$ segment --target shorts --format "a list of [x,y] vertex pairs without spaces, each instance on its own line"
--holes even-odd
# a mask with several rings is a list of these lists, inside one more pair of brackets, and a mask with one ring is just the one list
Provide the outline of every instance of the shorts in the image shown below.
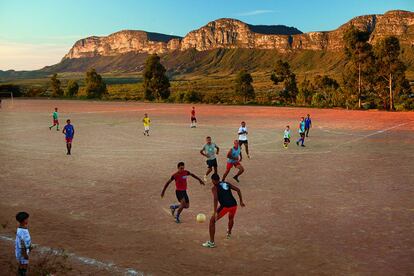
[[206,161],[208,168],[216,167],[218,166],[217,163],[217,159],[215,158],[216,159],[208,160]]
[[230,170],[233,166],[236,167],[240,165],[240,162],[238,161],[233,163],[227,162],[227,167],[226,165],[227,170]]
[[288,138],[284,138],[284,142],[286,143],[290,143],[290,139]]
[[150,129],[150,127],[148,126],[144,126],[144,130],[147,131],[151,130]]
[[58,125],[59,123],[60,122],[56,119],[53,119],[53,125]]
[[217,219],[217,220],[221,218],[227,214],[227,213],[229,214],[229,218],[234,217],[236,213],[237,209],[237,205],[230,207],[224,207],[220,206],[217,211],[218,214]]
[[67,137],[65,138],[67,143],[71,143],[73,139],[73,137]]
[[303,137],[301,138],[305,137],[305,132],[300,132],[299,135],[300,133],[300,137]]
[[24,257],[19,254],[19,256],[16,256],[16,258],[19,264],[25,265],[29,264],[29,260],[24,258]]
[[248,140],[239,140],[239,145],[248,144]]
[[197,121],[196,117],[191,117],[191,122],[197,122]]
[[176,196],[178,201],[181,202],[182,199],[185,199],[185,202],[188,203],[189,203],[189,198],[186,191],[176,190]]

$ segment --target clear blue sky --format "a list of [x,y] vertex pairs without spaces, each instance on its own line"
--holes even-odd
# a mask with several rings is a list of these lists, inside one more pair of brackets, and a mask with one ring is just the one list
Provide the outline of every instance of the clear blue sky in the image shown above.
[[155,0],[151,1],[137,0],[0,0],[0,70],[13,69],[21,70],[26,69],[35,69],[58,62],[77,39],[93,35],[106,35],[124,29],[135,29],[183,36],[188,32],[218,18],[227,17],[236,18],[251,24],[281,24],[295,27],[304,32],[334,29],[357,15],[384,13],[389,10],[400,9],[414,11],[414,0],[347,0],[342,1],[328,0],[292,0],[288,1],[272,0],[208,0],[203,1],[193,0]]

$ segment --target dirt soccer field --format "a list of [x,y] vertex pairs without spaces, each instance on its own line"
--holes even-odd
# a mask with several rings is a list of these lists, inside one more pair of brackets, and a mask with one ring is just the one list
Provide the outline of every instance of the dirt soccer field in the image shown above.
[[[198,128],[190,129],[190,105],[43,100],[15,100],[13,107],[7,101],[0,113],[0,223],[0,271],[6,270],[14,254],[15,213],[24,210],[30,213],[30,230],[33,242],[40,248],[65,249],[69,254],[69,262],[77,272],[104,275],[179,275],[406,275],[414,273],[414,113],[399,113],[291,108],[196,105]],[[212,214],[212,197],[209,183],[204,187],[192,178],[189,182],[190,209],[182,211],[182,224],[176,224],[168,210],[169,205],[176,201],[173,182],[162,200],[160,194],[163,186],[175,170],[178,161],[184,161],[188,170],[202,178],[206,169],[205,160],[199,153],[208,134],[221,149],[219,156],[219,173],[225,172],[225,154],[231,146],[242,119],[248,123],[251,159],[242,159],[245,171],[237,185],[241,188],[246,206],[238,209],[232,239],[225,240],[227,218],[219,221],[216,233],[216,248],[211,249],[200,246],[208,239],[208,223],[196,223],[195,216],[199,213]],[[67,156],[63,133],[47,129],[51,122],[51,114],[55,106],[59,108],[61,125],[69,117],[76,130],[71,157]],[[311,113],[314,125],[304,148],[296,147],[298,117]],[[146,111],[153,122],[150,137],[143,136],[141,118]],[[288,123],[292,129],[293,138],[288,150],[282,147],[283,130]]]

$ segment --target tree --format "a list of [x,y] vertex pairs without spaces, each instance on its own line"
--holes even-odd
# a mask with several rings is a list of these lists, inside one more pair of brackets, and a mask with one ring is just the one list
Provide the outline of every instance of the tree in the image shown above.
[[[336,80],[325,75],[321,76],[317,75],[314,80],[314,88],[317,95],[318,96],[312,97],[313,105],[327,107],[341,106],[345,105],[345,100],[342,92],[340,86]],[[321,103],[317,102],[319,100],[323,101]]]
[[312,83],[305,77],[305,78],[300,85],[300,88],[298,94],[296,98],[296,103],[300,105],[307,105],[311,104],[313,94],[315,93],[315,88],[314,88]]
[[349,90],[350,97],[355,97],[358,103],[358,108],[361,108],[361,100],[369,94],[369,90],[371,90],[374,82],[373,78],[375,69],[374,64],[374,58],[372,50],[372,46],[368,43],[369,36],[369,32],[360,31],[353,25],[348,29],[346,30],[343,37],[344,43],[344,49],[347,59],[347,63],[343,75],[344,86]]
[[271,79],[276,86],[281,82],[283,82],[284,87],[280,94],[280,96],[285,102],[289,101],[294,104],[298,91],[296,79],[296,75],[291,71],[290,66],[288,62],[283,62],[282,60],[278,60],[275,67],[274,71],[271,76]]
[[66,96],[71,97],[77,96],[78,90],[79,90],[79,86],[77,82],[73,80],[69,80],[68,84],[67,85],[66,92]]
[[400,44],[398,39],[394,36],[389,36],[379,41],[375,46],[374,52],[376,58],[377,78],[377,84],[378,82],[377,90],[383,101],[384,109],[394,110],[394,103],[395,91],[404,92],[407,88],[407,82],[405,76],[406,65],[399,59],[400,51]]
[[236,94],[241,96],[242,97],[244,102],[251,99],[255,99],[255,93],[254,89],[252,85],[253,80],[251,75],[245,71],[241,70],[236,77],[235,84],[235,92]]
[[156,54],[151,54],[147,59],[145,64],[145,68],[143,73],[144,77],[144,83],[143,83],[145,99],[149,100],[158,99],[156,100],[167,99],[170,95],[170,91],[169,89],[170,85],[169,80],[165,73],[166,73],[166,69],[164,67],[160,62],[160,57]]
[[63,96],[63,90],[61,88],[61,81],[57,78],[57,74],[55,72],[51,78],[51,83],[52,97],[58,97]]
[[107,90],[106,85],[101,76],[97,73],[95,69],[92,68],[86,72],[85,86],[85,90],[88,98],[101,98],[107,94]]

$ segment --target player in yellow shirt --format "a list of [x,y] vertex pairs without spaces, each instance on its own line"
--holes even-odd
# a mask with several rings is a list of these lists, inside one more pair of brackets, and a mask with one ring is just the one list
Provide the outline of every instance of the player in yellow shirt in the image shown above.
[[142,121],[144,125],[144,135],[149,136],[150,124],[151,122],[150,117],[149,119],[147,112],[146,114],[145,112],[144,117]]

